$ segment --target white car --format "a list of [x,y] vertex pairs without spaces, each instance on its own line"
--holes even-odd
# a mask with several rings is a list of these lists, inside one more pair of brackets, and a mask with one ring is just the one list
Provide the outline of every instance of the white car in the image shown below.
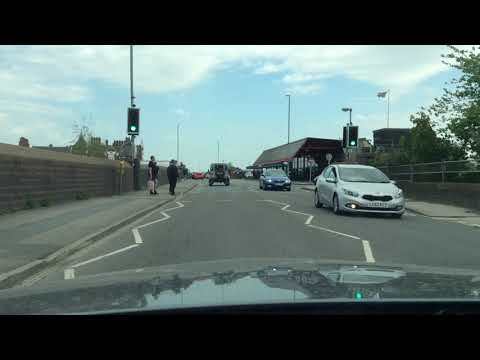
[[332,207],[335,214],[341,214],[342,212],[363,213],[377,213],[390,214],[394,217],[400,218],[403,214],[405,210],[405,202],[402,190],[397,187],[385,174],[375,167],[362,165],[340,164],[334,164],[325,168],[321,174],[317,177],[314,192],[314,203],[317,208],[324,206]]

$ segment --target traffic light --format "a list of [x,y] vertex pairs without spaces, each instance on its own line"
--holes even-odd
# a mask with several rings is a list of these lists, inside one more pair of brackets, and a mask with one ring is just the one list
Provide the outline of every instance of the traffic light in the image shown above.
[[343,128],[343,137],[342,146],[343,148],[347,148],[348,141],[348,137],[347,128],[345,125]]
[[357,148],[358,146],[358,126],[348,126],[348,148]]
[[128,135],[138,135],[139,133],[139,113],[140,109],[138,108],[128,108],[128,120],[127,131]]

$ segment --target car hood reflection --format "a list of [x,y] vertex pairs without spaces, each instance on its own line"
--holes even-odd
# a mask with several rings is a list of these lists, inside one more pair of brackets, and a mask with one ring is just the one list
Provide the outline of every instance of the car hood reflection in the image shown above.
[[365,299],[414,299],[443,298],[478,299],[480,293],[479,272],[456,271],[412,271],[406,268],[401,268],[348,264],[325,264],[313,261],[303,263],[297,260],[291,262],[285,261],[280,265],[273,263],[252,262],[242,268],[234,260],[222,262],[223,269],[230,267],[237,270],[208,271],[208,266],[192,269],[191,264],[146,269],[142,272],[134,271],[99,275],[89,278],[53,283],[47,287],[16,288],[0,291],[0,314],[35,314],[97,313],[126,310],[162,309],[214,305],[336,300],[359,301]]

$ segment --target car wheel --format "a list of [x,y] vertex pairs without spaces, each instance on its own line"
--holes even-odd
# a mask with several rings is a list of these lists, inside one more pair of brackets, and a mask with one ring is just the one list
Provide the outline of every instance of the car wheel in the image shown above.
[[340,210],[339,203],[339,202],[337,194],[335,194],[333,198],[333,212],[337,215],[339,215],[343,212]]
[[321,208],[323,205],[320,201],[318,193],[318,191],[315,191],[314,196],[315,200],[314,198],[315,207],[317,208]]
[[214,184],[211,182],[209,182],[209,186],[212,186]]
[[401,218],[403,214],[392,214],[392,217],[398,219],[400,219]]
[[288,188],[287,191],[291,191],[291,188]]

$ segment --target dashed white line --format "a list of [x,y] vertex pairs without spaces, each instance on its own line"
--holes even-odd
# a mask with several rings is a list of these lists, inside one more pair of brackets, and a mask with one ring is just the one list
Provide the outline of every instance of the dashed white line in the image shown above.
[[70,280],[75,278],[75,270],[73,268],[69,268],[64,270],[64,279],[66,280]]
[[234,200],[229,199],[231,200],[228,199],[224,199],[226,200],[216,200],[216,202],[231,202]]
[[375,262],[371,248],[368,240],[362,240],[363,247],[366,260],[366,262],[373,263]]
[[72,266],[71,267],[71,268],[75,268],[91,263],[110,256],[120,253],[139,246],[139,244],[135,244],[128,246],[114,251],[106,254],[102,255],[96,257],[79,263]]
[[362,239],[361,238],[353,235],[351,235],[336,231],[326,228],[315,225],[306,225],[308,226],[317,229],[332,233],[343,236],[351,238],[358,240]]
[[132,232],[134,236],[135,242],[137,244],[142,244],[143,242],[143,241],[139,233],[138,228],[134,228],[133,230],[132,228]]
[[305,225],[310,225],[311,222],[314,216],[312,215],[311,214],[307,220],[306,219]]

